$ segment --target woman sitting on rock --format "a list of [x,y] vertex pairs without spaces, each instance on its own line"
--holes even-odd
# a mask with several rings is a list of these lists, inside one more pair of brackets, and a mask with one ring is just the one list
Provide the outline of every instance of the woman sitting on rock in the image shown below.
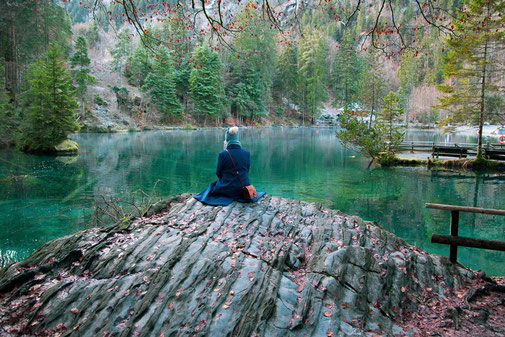
[[202,202],[211,205],[227,205],[236,200],[240,202],[256,202],[266,193],[257,191],[257,196],[251,199],[244,199],[242,195],[242,187],[250,185],[248,174],[250,167],[250,153],[242,149],[238,136],[238,127],[231,127],[226,131],[224,144],[225,150],[219,153],[218,157],[216,174],[219,180],[211,183],[203,192],[193,197]]

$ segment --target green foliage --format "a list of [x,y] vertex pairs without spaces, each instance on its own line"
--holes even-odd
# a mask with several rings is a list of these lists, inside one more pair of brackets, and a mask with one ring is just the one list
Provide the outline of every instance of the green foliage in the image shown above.
[[63,4],[67,11],[73,24],[84,22],[86,22],[88,18],[88,10],[86,6],[82,5],[82,2],[76,1],[69,1],[67,2],[63,2]]
[[88,43],[93,46],[94,45],[98,44],[100,42],[100,38],[99,27],[96,21],[92,19],[89,23],[89,27],[86,36]]
[[123,86],[122,87],[118,87],[114,85],[115,86],[110,87],[113,92],[115,93],[117,102],[120,105],[126,104],[128,101],[129,92],[127,88]]
[[0,59],[3,59],[6,65],[6,86],[9,96],[14,100],[13,104],[17,105],[17,98],[20,93],[25,77],[25,72],[29,64],[33,63],[39,55],[44,54],[50,42],[56,43],[67,50],[71,36],[70,21],[66,11],[54,1],[28,1],[24,2],[17,0],[15,1],[0,1]]
[[275,89],[279,92],[281,97],[285,96],[289,99],[295,102],[298,102],[299,79],[298,76],[298,51],[295,41],[286,45],[285,49],[282,49],[277,59],[277,74],[275,84]]
[[19,121],[15,113],[14,106],[10,102],[9,96],[7,94],[5,88],[5,76],[4,71],[3,62],[0,62],[0,148],[7,146],[12,144],[14,140],[14,131],[18,125]]
[[102,96],[98,94],[94,94],[94,96],[93,96],[95,104],[102,106],[106,106],[108,105],[107,103]]
[[362,81],[360,95],[360,100],[364,108],[370,109],[370,126],[372,123],[372,116],[377,113],[377,111],[382,103],[382,100],[386,93],[387,80],[381,71],[382,65],[379,61],[378,54],[374,49],[370,49],[367,59],[367,64],[362,75]]
[[265,114],[265,109],[263,101],[260,76],[258,72],[248,67],[245,63],[240,62],[235,64],[234,70],[232,72],[235,76],[233,83],[229,88],[227,93],[231,104],[232,113],[234,113],[238,116],[253,118]]
[[398,76],[402,90],[402,91],[406,96],[410,96],[413,89],[421,83],[421,78],[420,80],[421,73],[419,70],[419,64],[420,58],[412,51],[407,51],[402,54],[401,59],[400,66],[398,70]]
[[[148,50],[143,44],[141,40],[138,40],[137,46],[134,50],[132,54],[128,55],[126,62],[126,68],[125,75],[128,79],[129,84],[139,87],[143,86],[146,78],[150,72],[151,63]],[[166,52],[164,56],[166,59]]]
[[326,101],[327,97],[326,82],[326,76],[327,70],[326,66],[327,46],[325,42],[324,36],[319,30],[311,30],[304,31],[303,38],[299,43],[299,76],[301,92],[302,97],[301,102],[302,108],[304,112],[308,112],[312,119],[312,124],[317,113],[322,103]]
[[344,147],[359,152],[365,156],[374,159],[378,157],[380,153],[386,151],[385,143],[381,141],[381,130],[375,127],[371,127],[365,122],[353,116],[349,112],[345,112],[339,116],[340,129],[335,133]]
[[494,93],[493,95],[486,95],[485,100],[485,105],[492,124],[505,124],[505,100],[503,96],[498,93]]
[[361,119],[353,116],[347,111],[339,116],[340,130],[335,133],[344,147],[358,151],[364,155],[376,160],[380,163],[386,165],[392,163],[397,146],[402,142],[405,134],[403,126],[396,123],[403,110],[400,106],[399,101],[399,97],[394,92],[390,92],[384,99],[384,104],[375,124],[371,127]]
[[185,101],[189,91],[189,81],[191,73],[191,66],[190,62],[186,62],[178,64],[174,70],[174,82],[176,87],[177,95],[184,101]]
[[252,10],[251,6],[247,5],[244,10],[240,13],[238,21],[241,26],[246,27],[234,40],[234,45],[235,53],[228,54],[228,61],[226,89],[227,96],[231,105],[231,112],[239,117],[255,118],[266,114],[265,106],[269,104],[271,100],[271,94],[276,54],[275,42],[273,32],[269,28],[270,22],[265,20],[258,15],[257,11]]
[[78,36],[75,43],[75,52],[70,59],[72,69],[73,69],[72,73],[74,78],[77,85],[75,90],[77,95],[81,98],[81,104],[84,112],[84,95],[86,94],[88,85],[95,83],[96,81],[95,77],[91,76],[89,67],[90,60],[87,54],[87,48],[86,41],[84,36]]
[[330,83],[336,97],[336,104],[340,106],[349,107],[349,105],[358,101],[360,97],[360,93],[361,75],[363,71],[364,60],[357,52],[355,48],[355,42],[350,33],[347,32],[344,36],[337,53],[332,69]]
[[439,98],[440,103],[435,108],[447,110],[451,113],[448,120],[453,121],[463,121],[470,120],[477,116],[479,127],[478,149],[477,158],[482,157],[482,128],[484,123],[486,111],[486,97],[491,95],[499,89],[496,84],[505,73],[505,69],[499,60],[498,54],[503,56],[505,43],[505,16],[501,14],[505,11],[505,1],[479,0],[471,0],[468,5],[467,10],[460,13],[457,19],[453,20],[455,36],[445,41],[449,50],[443,70],[444,78],[451,80],[450,84],[439,85],[438,89],[446,95]]
[[396,163],[398,159],[394,154],[395,153],[387,152],[380,152],[377,158],[376,158],[378,163],[382,166],[392,166]]
[[128,28],[126,26],[121,29],[117,36],[116,43],[113,48],[111,52],[112,58],[113,56],[112,67],[113,71],[120,73],[118,74],[123,74],[123,70],[125,63],[127,57],[130,51],[131,45],[130,37],[128,32]]
[[405,133],[405,126],[400,124],[399,125],[404,110],[401,106],[399,97],[395,92],[390,92],[384,99],[384,103],[381,108],[383,108],[376,121],[376,126],[380,131],[381,135],[381,139],[386,145],[386,152],[391,153],[395,153],[397,146],[403,141]]
[[196,115],[205,119],[209,116],[220,116],[223,108],[224,87],[223,83],[222,64],[217,53],[211,51],[208,46],[199,46],[194,50],[193,55],[195,64],[190,76],[189,85],[190,93]]
[[176,92],[172,65],[170,60],[167,60],[167,56],[165,51],[161,50],[153,65],[153,71],[146,77],[145,84],[142,88],[142,90],[147,91],[158,109],[166,117],[170,115],[180,115],[182,112],[182,107],[177,97]]
[[72,79],[63,59],[63,51],[55,44],[51,44],[46,54],[38,59],[31,69],[28,81],[29,89],[26,95],[27,107],[27,117],[21,126],[18,142],[19,148],[25,151],[32,151],[39,152],[52,151],[54,146],[66,139],[68,134],[78,130],[79,126],[76,121],[74,110],[77,106],[71,86]]

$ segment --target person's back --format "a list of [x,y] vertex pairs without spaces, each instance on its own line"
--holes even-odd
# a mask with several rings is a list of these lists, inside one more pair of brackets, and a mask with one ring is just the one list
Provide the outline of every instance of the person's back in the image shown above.
[[259,192],[256,198],[248,200],[242,200],[242,194],[241,190],[243,186],[250,185],[248,173],[250,168],[250,153],[241,148],[241,144],[238,139],[238,127],[232,127],[225,133],[225,150],[219,153],[218,158],[216,173],[218,180],[210,184],[208,188],[194,197],[200,201],[212,205],[227,205],[233,201],[238,200],[244,202],[256,202],[265,192]]
[[[241,187],[249,185],[249,178],[248,174],[250,167],[250,153],[237,145],[229,145],[226,150],[219,153],[218,160],[218,166],[215,174],[219,177],[218,184],[220,187],[220,193],[238,198],[241,198]],[[240,180],[237,174],[237,170],[240,176]]]

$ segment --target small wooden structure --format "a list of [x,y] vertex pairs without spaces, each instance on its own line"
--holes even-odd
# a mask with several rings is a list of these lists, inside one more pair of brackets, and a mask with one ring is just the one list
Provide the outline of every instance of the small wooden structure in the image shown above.
[[433,158],[439,158],[439,156],[447,156],[452,157],[465,158],[467,157],[469,148],[464,147],[460,147],[456,144],[453,146],[433,146],[432,155]]
[[485,148],[484,151],[484,155],[487,159],[498,160],[505,160],[505,149],[493,149]]
[[[473,143],[437,143],[430,141],[405,141],[394,148],[399,151],[408,151],[412,153],[417,152],[431,152],[432,158],[437,158],[440,156],[463,158],[472,157],[476,156],[477,152],[477,144]],[[483,152],[483,156],[487,159],[505,161],[505,144],[493,143],[487,143],[482,148]]]
[[505,210],[488,209],[482,208],[459,206],[440,204],[426,203],[424,207],[429,208],[451,211],[450,231],[450,235],[432,234],[432,238],[431,240],[433,243],[448,244],[450,245],[449,258],[452,263],[457,262],[457,247],[462,246],[487,249],[505,251],[505,241],[492,240],[463,237],[458,236],[459,218],[459,212],[467,212],[476,213],[505,216]]

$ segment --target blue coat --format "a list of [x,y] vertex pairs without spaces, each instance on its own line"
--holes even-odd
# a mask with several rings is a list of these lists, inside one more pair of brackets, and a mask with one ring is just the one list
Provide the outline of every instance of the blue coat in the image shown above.
[[[255,202],[265,194],[265,192],[259,192],[256,198],[248,200],[243,200],[241,196],[241,185],[230,157],[226,151],[221,151],[218,156],[216,173],[218,180],[212,183],[202,192],[195,196],[196,199],[210,205],[227,205],[236,200],[243,202]],[[243,184],[245,186],[250,184],[248,174],[250,167],[250,153],[242,148],[238,145],[229,145],[227,149],[230,153],[236,166]]]

